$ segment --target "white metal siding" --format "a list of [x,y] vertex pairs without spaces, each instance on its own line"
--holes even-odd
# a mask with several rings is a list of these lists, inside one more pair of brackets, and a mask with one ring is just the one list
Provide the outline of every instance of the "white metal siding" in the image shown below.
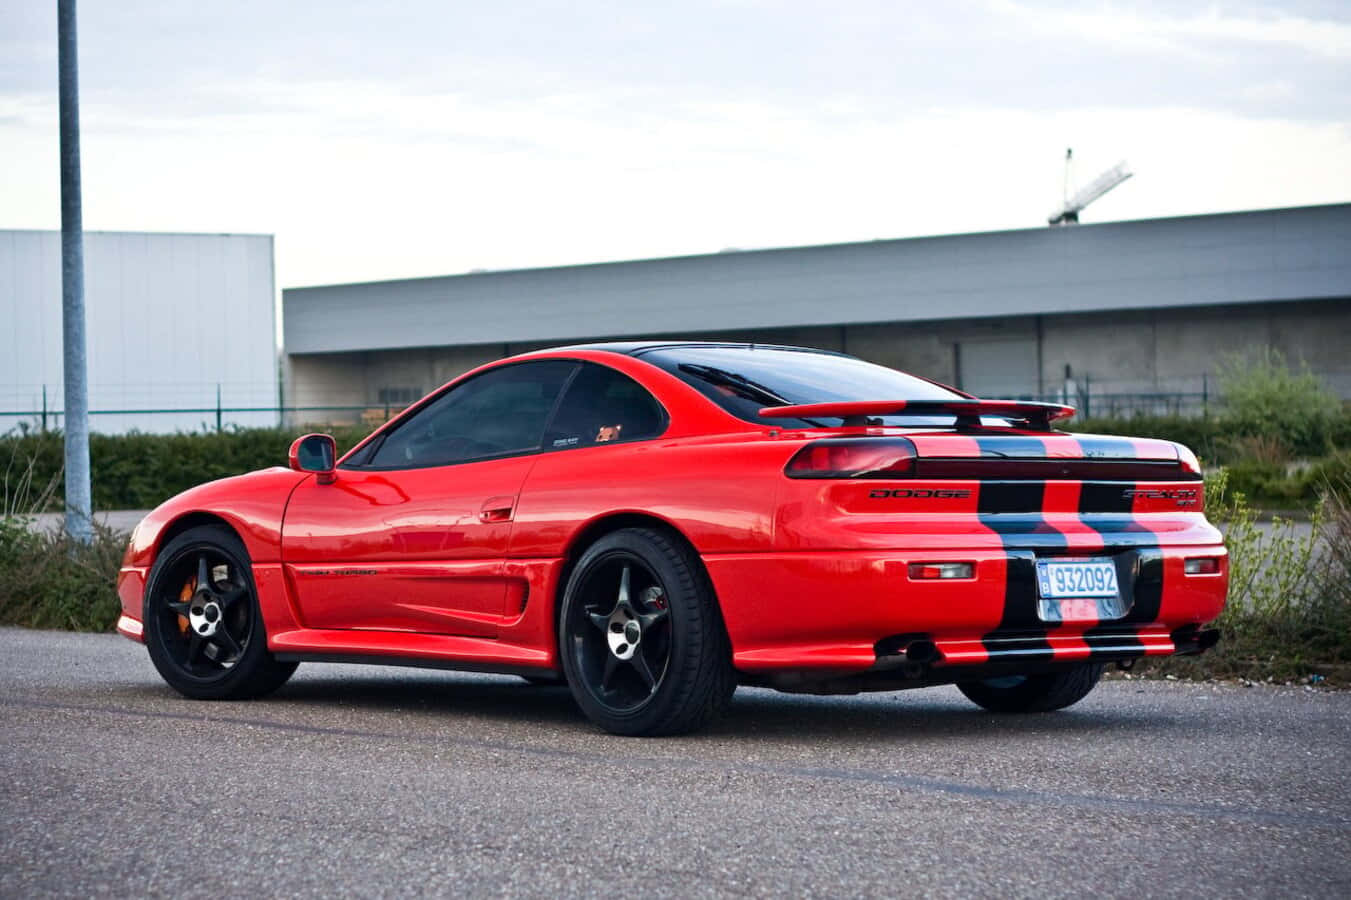
[[[211,408],[209,413],[121,415],[92,415],[91,429],[98,432],[191,430],[214,424],[217,384],[225,407],[276,407],[278,400],[274,308],[273,243],[271,236],[86,232],[84,240],[90,410]],[[0,412],[40,410],[44,384],[50,410],[62,407],[63,391],[60,233],[39,231],[0,231],[0,308],[9,322],[8,334],[0,333]],[[226,424],[273,425],[279,420],[275,412],[225,414]],[[21,418],[0,415],[0,432],[16,427]]]

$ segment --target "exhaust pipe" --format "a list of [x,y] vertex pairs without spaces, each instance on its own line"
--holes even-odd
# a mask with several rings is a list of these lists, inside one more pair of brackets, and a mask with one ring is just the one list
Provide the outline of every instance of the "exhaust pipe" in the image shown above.
[[917,640],[908,644],[905,649],[905,656],[907,661],[926,666],[934,662],[939,658],[940,654],[936,646],[932,641],[924,640]]
[[917,640],[906,645],[904,652],[905,662],[902,668],[902,674],[908,679],[920,679],[926,675],[931,664],[938,660],[941,655],[933,642],[928,640]]

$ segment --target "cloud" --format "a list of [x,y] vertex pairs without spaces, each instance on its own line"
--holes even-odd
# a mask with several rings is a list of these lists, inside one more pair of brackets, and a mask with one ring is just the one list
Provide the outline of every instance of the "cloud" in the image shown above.
[[[1346,58],[1307,46],[1308,28],[1287,28],[1268,40],[1242,22],[1328,22],[1327,47],[1340,48],[1342,20],[1320,9],[1241,15],[1189,7],[1033,6],[1025,3],[766,5],[756,3],[468,5],[411,2],[391,8],[335,3],[152,4],[128,0],[81,7],[86,223],[92,228],[276,232],[279,280],[287,285],[785,245],[1039,225],[1059,194],[1063,148],[1073,145],[1081,181],[1126,156],[1139,174],[1085,212],[1086,221],[1351,200]],[[0,189],[8,227],[58,225],[54,58],[47,5],[18,24],[0,23]]]
[[1151,9],[1123,8],[1113,3],[1090,8],[1079,5],[1053,10],[1016,0],[991,0],[990,9],[1042,29],[1085,40],[1117,46],[1131,44],[1157,50],[1210,53],[1216,43],[1285,47],[1342,61],[1351,59],[1351,22],[1328,19],[1314,19],[1282,12],[1271,12],[1264,15],[1236,16],[1214,5],[1197,11],[1192,4],[1183,12],[1171,14]]

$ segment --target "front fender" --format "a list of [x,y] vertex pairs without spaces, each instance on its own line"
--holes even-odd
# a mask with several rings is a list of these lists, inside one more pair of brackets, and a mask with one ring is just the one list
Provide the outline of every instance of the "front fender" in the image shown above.
[[169,499],[146,516],[133,531],[119,572],[117,588],[123,611],[116,629],[130,639],[143,642],[142,606],[150,569],[168,538],[194,523],[222,522],[232,528],[242,539],[251,561],[265,617],[273,606],[286,610],[280,578],[271,577],[280,571],[281,528],[286,506],[294,489],[312,475],[277,467],[201,484]]
[[279,466],[242,475],[216,480],[187,490],[166,501],[146,516],[134,530],[123,563],[124,567],[150,568],[167,535],[176,532],[174,526],[190,516],[212,517],[224,521],[239,534],[254,564],[279,562],[281,527],[286,505],[294,488],[311,475]]

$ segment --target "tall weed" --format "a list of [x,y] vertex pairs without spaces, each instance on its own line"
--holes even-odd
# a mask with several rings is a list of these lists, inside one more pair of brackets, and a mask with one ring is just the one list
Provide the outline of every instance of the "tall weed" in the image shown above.
[[1208,516],[1224,533],[1229,555],[1230,583],[1227,605],[1216,623],[1222,635],[1219,645],[1199,657],[1166,658],[1151,666],[1154,670],[1196,677],[1237,677],[1283,681],[1316,675],[1344,683],[1351,679],[1351,596],[1347,583],[1351,544],[1351,506],[1334,491],[1327,491],[1307,524],[1276,517],[1265,523],[1242,492],[1229,489],[1227,472],[1219,470],[1206,478]]

